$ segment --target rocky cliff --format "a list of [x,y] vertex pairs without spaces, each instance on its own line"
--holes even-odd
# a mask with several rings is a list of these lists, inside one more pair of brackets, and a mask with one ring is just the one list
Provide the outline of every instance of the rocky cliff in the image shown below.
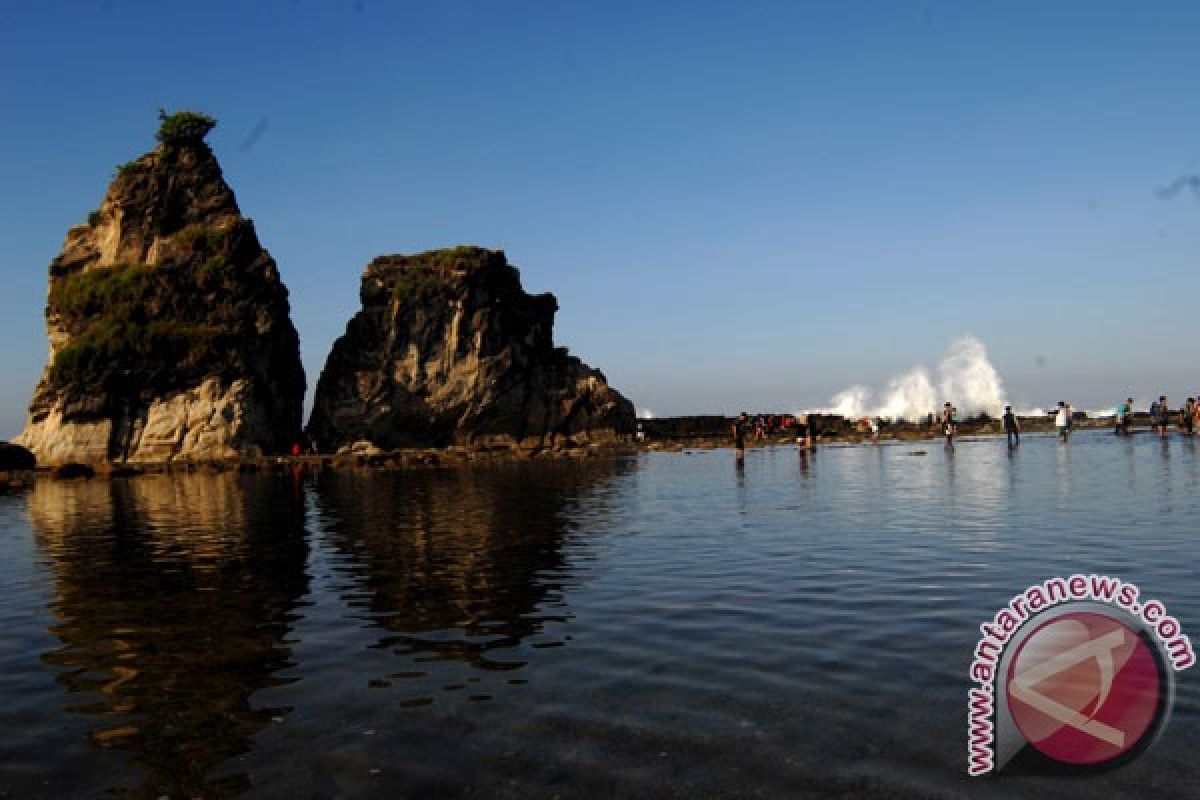
[[284,450],[300,433],[305,382],[296,332],[289,318],[288,295],[273,260],[260,244],[251,221],[243,217],[212,150],[202,140],[214,121],[186,112],[163,118],[158,148],[120,167],[99,208],[83,224],[69,229],[62,252],[51,262],[46,316],[51,358],[32,399],[28,424],[16,441],[34,451],[40,463],[167,460],[177,458],[212,458]]
[[632,403],[606,384],[605,376],[552,344],[552,325],[558,303],[552,294],[530,295],[523,291],[518,272],[501,253],[468,246],[410,256],[383,256],[372,261],[364,272],[360,292],[362,308],[335,343],[318,383],[309,431],[324,450],[366,439],[382,447],[463,445],[535,448],[614,441],[630,434],[635,420]]

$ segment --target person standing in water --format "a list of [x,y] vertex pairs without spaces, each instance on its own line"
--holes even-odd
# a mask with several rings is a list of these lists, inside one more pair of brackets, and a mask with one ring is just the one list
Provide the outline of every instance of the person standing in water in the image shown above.
[[956,415],[955,411],[950,402],[946,402],[943,407],[942,418],[946,446],[952,447],[957,425]]
[[1060,442],[1066,443],[1069,435],[1070,412],[1067,405],[1064,401],[1059,401],[1056,414],[1055,421],[1056,429]]
[[805,426],[804,447],[808,450],[815,450],[815,440],[817,436],[817,420],[816,416],[812,414],[805,415]]
[[744,461],[745,440],[748,426],[748,415],[743,411],[731,428],[735,441],[735,461],[740,466]]
[[1196,399],[1188,397],[1184,406],[1180,411],[1180,424],[1181,432],[1186,436],[1192,436],[1194,433],[1194,421],[1196,409]]
[[1012,447],[1019,445],[1019,424],[1016,416],[1013,412],[1011,406],[1005,406],[1005,412],[1003,416],[1003,423],[1008,445]]
[[1166,396],[1160,396],[1158,400],[1151,407],[1151,414],[1155,430],[1159,433],[1160,437],[1166,437],[1168,432],[1170,411],[1168,402]]
[[1127,419],[1130,413],[1130,404],[1123,402],[1117,405],[1115,410],[1114,429],[1114,435],[1120,435],[1127,432]]

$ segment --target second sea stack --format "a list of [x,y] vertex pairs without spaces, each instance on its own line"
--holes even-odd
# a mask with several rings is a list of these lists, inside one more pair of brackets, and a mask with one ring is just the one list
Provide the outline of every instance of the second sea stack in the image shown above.
[[317,385],[309,431],[324,450],[366,440],[386,449],[456,445],[521,447],[533,449],[573,444],[614,442],[628,436],[636,418],[632,403],[607,384],[604,375],[554,345],[551,332],[558,303],[552,294],[530,295],[523,290],[517,269],[509,264],[503,252],[460,246],[411,256],[397,255],[376,257],[365,269],[360,292],[362,308],[335,343]]

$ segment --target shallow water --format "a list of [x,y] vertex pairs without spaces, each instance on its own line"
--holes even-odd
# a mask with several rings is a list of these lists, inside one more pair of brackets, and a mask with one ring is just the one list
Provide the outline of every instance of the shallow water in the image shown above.
[[965,777],[965,677],[979,626],[1016,591],[1050,576],[1090,571],[1123,577],[1162,599],[1193,636],[1200,631],[1197,524],[1200,452],[1195,442],[1081,432],[1067,448],[1033,435],[1013,454],[997,439],[963,442],[950,454],[935,443],[826,448],[803,458],[790,448],[751,450],[740,473],[729,451],[642,455],[614,461],[506,466],[457,472],[161,477],[38,485],[0,497],[0,797],[416,797],[1187,796],[1199,777],[1192,757],[1200,732],[1200,671],[1180,673],[1175,709],[1164,738],[1139,760],[1099,776],[1065,777],[1020,770],[984,780]]

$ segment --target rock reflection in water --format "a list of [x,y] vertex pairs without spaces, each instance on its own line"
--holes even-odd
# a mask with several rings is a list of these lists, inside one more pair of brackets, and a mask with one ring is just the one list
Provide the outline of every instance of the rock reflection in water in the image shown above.
[[63,645],[43,655],[43,661],[58,670],[57,681],[72,695],[66,710],[94,718],[93,744],[129,753],[141,772],[117,790],[139,796],[206,797],[238,795],[249,786],[249,777],[233,772],[214,774],[218,765],[250,748],[250,737],[288,709],[254,708],[249,699],[256,690],[284,681],[279,672],[289,666],[288,632],[293,610],[307,590],[303,491],[284,479],[220,476],[148,477],[126,481],[74,483],[39,482],[28,503],[37,541],[54,579],[52,632]]
[[[566,596],[581,571],[579,554],[565,555],[578,507],[585,504],[593,518],[605,513],[606,504],[590,490],[621,468],[611,463],[589,463],[533,472],[518,465],[499,470],[412,474],[325,475],[317,483],[317,504],[326,541],[341,557],[338,592],[356,615],[388,631],[373,645],[410,658],[412,663],[453,660],[483,671],[513,671],[525,665],[519,646],[523,643],[539,648],[563,644],[562,640],[548,635],[548,626],[571,619]],[[420,678],[423,672],[400,670],[391,677]]]

